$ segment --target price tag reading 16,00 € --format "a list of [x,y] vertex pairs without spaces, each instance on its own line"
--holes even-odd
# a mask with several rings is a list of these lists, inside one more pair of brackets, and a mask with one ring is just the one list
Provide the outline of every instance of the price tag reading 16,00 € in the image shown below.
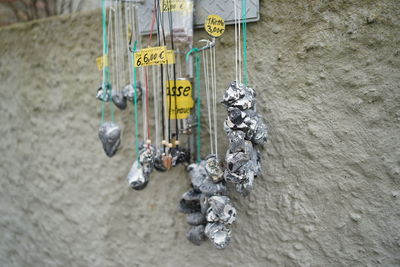
[[134,52],[134,63],[135,67],[140,67],[154,65],[168,64],[172,64],[175,62],[169,62],[171,61],[171,57],[170,52],[167,51],[166,46],[162,46],[158,47],[151,47],[142,49],[138,52]]
[[204,25],[206,32],[210,35],[214,37],[219,37],[224,33],[225,29],[225,23],[223,19],[219,16],[217,15],[209,15],[206,20]]

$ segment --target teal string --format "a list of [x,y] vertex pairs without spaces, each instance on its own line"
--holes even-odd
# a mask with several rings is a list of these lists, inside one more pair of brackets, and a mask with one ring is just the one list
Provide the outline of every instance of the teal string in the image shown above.
[[196,162],[200,164],[201,158],[201,139],[200,141],[201,135],[201,124],[200,120],[201,112],[201,102],[200,81],[200,60],[199,49],[197,48],[193,48],[187,53],[186,57],[186,61],[189,61],[189,57],[191,53],[195,52],[195,65],[196,71],[195,76],[195,84],[197,91],[196,112],[197,110],[197,153]]
[[246,32],[247,30],[246,15],[247,7],[246,0],[242,0],[242,21],[243,39],[243,61],[244,79],[244,83],[246,87],[248,83],[247,60],[247,36]]
[[133,50],[131,53],[131,64],[133,64],[133,77],[134,97],[134,110],[135,130],[135,148],[136,156],[138,163],[139,167],[140,166],[139,155],[139,137],[138,114],[137,95],[137,79],[136,70],[137,72],[134,62],[134,52],[136,51],[137,41],[137,39],[134,43]]
[[195,57],[196,65],[196,77],[197,97],[197,148],[198,146],[197,153],[197,163],[200,163],[201,159],[201,144],[200,140],[201,136],[201,126],[200,122],[201,110],[201,101],[200,82],[200,57],[199,53],[196,53],[196,59]]

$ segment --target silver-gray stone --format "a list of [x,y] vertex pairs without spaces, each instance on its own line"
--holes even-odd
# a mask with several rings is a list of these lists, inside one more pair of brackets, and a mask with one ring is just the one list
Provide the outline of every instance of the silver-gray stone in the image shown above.
[[243,131],[237,130],[236,131],[232,131],[228,133],[229,143],[229,151],[232,152],[236,152],[243,151],[245,148],[245,134]]
[[252,155],[245,152],[239,152],[229,153],[229,150],[227,154],[226,153],[226,157],[227,169],[231,172],[236,172],[250,160],[250,156]]
[[135,161],[132,166],[129,172],[127,177],[128,183],[130,187],[136,190],[140,190],[144,189],[147,185],[149,181],[148,177],[143,173],[143,168],[140,166],[138,161]]
[[205,227],[204,225],[197,225],[199,226],[194,226],[189,229],[186,236],[189,241],[196,245],[200,245],[201,243],[205,238],[205,233],[204,235]]
[[220,164],[215,154],[210,154],[212,155],[207,156],[206,161],[205,168],[209,176],[215,184],[223,180],[223,171],[220,166]]
[[204,182],[208,175],[205,168],[205,163],[206,162],[202,161],[198,164],[196,163],[190,164],[187,168],[187,170],[191,179],[192,185],[195,190],[200,191],[200,187]]
[[100,126],[98,135],[102,143],[103,147],[104,150],[107,156],[112,157],[117,151],[119,147],[120,143],[120,136],[121,132],[120,128],[116,123],[112,122],[105,122]]
[[224,174],[224,179],[228,182],[234,183],[236,184],[245,182],[247,179],[246,173],[240,172],[242,173],[237,173],[231,172],[227,169],[225,169]]
[[[133,102],[134,100],[135,93],[134,86],[131,84],[129,84],[125,86],[122,91],[125,98],[129,101]],[[141,100],[142,96],[142,92],[141,83],[138,81],[137,80],[136,87],[137,100],[138,102]]]
[[143,167],[143,171],[144,175],[149,177],[154,167],[154,160],[156,151],[154,146],[146,144],[143,144],[139,152],[139,161],[142,167]]
[[205,194],[201,194],[200,198],[200,202],[201,212],[204,216],[205,215],[207,214],[207,211],[210,206],[208,202],[208,198]]
[[205,178],[199,188],[200,191],[207,196],[219,195],[226,194],[227,190],[224,181],[218,182],[220,183],[215,183],[208,177]]
[[201,211],[200,202],[201,193],[192,189],[188,190],[190,191],[185,192],[182,196],[180,201],[178,205],[178,209],[181,213],[188,214],[197,212]]
[[231,232],[229,228],[225,225],[221,223],[208,223],[205,228],[204,232],[207,237],[211,240],[215,247],[219,249],[223,249],[227,247],[228,246],[230,242]]
[[197,225],[204,225],[207,221],[206,222],[206,217],[200,212],[197,212],[189,214],[186,217],[187,223],[190,225],[196,226]]
[[262,117],[257,116],[257,122],[255,128],[254,133],[251,140],[254,144],[261,145],[261,146],[265,144],[267,142],[268,134],[267,126],[266,126],[261,118]]
[[154,161],[154,167],[157,171],[164,172],[167,170],[165,166],[164,165],[163,158],[163,154],[162,149],[157,149],[156,156],[155,154]]
[[127,100],[124,96],[122,92],[123,91],[113,91],[112,96],[112,100],[115,105],[120,109],[122,110],[126,109],[127,105]]
[[104,90],[103,85],[101,85],[98,89],[96,94],[96,98],[102,101],[107,102],[111,100],[111,90],[110,85],[105,89]]
[[208,199],[208,201],[210,205],[209,209],[207,211],[207,221],[210,222],[218,222],[229,225],[233,223],[236,219],[236,210],[231,203],[229,197],[225,196],[213,196]]
[[253,190],[254,186],[254,181],[255,179],[254,174],[253,172],[249,172],[247,177],[248,177],[246,182],[242,183],[236,184],[236,191],[242,195],[243,196],[248,196],[251,191]]

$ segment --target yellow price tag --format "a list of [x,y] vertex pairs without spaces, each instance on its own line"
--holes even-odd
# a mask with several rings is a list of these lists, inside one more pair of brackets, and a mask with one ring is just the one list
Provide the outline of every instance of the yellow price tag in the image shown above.
[[195,105],[192,96],[192,86],[189,80],[180,79],[175,81],[171,80],[167,81],[166,86],[167,102],[169,113],[169,119],[183,119],[187,118],[190,114],[191,108]]
[[175,64],[175,54],[173,50],[167,50],[167,60],[168,64]]
[[135,67],[142,67],[146,66],[155,65],[167,64],[168,60],[167,55],[167,51],[166,46],[161,46],[159,47],[151,47],[142,49],[138,52],[134,52],[134,63]]
[[189,8],[190,7],[187,0],[163,0],[162,3],[162,12],[177,11],[187,11]]
[[99,70],[103,70],[104,67],[108,66],[108,59],[107,55],[103,55],[105,56],[101,56],[97,58],[96,59],[96,63]]
[[128,42],[131,40],[132,36],[132,28],[131,24],[128,24],[127,34],[127,38]]
[[209,15],[205,21],[204,27],[207,33],[212,36],[215,37],[219,37],[224,33],[225,29],[225,23],[223,19],[220,16],[216,15]]

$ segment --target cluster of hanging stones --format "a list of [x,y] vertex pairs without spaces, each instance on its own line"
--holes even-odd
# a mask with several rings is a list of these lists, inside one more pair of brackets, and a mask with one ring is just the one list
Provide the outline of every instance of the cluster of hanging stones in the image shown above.
[[154,169],[158,171],[163,172],[167,170],[180,164],[189,162],[190,158],[190,154],[186,150],[182,148],[171,148],[169,156],[165,156],[165,154],[161,148],[157,148],[153,145],[144,143],[140,146],[139,153],[139,158],[133,164],[129,172],[127,177],[128,183],[131,188],[136,190],[140,190],[144,189],[147,185],[149,181],[150,175]]
[[255,91],[250,88],[232,81],[221,102],[227,107],[228,116],[224,123],[224,129],[229,139],[229,147],[226,154],[226,168],[223,172],[215,155],[210,155],[204,160],[197,164],[191,164],[187,169],[191,180],[192,188],[183,195],[178,207],[180,212],[187,214],[187,222],[190,226],[186,239],[199,246],[207,236],[217,249],[222,249],[229,245],[231,234],[229,227],[236,219],[236,211],[227,195],[226,181],[236,184],[236,191],[246,197],[254,187],[254,178],[261,175],[260,162],[260,153],[256,146],[262,146],[267,140],[267,128],[256,111]]
[[229,139],[229,147],[227,151],[225,159],[227,168],[225,169],[224,176],[226,181],[236,184],[236,191],[246,197],[254,187],[254,179],[261,175],[260,160],[260,153],[257,146],[261,147],[267,142],[267,128],[262,119],[256,111],[256,95],[254,90],[242,84],[236,82],[232,82],[223,97],[222,103],[227,107],[228,115],[224,123],[224,129]]
[[[216,156],[212,154],[200,162],[192,164],[187,167],[191,182],[192,188],[183,195],[179,204],[179,211],[187,215],[187,222],[190,226],[186,239],[199,246],[207,236],[217,249],[222,249],[228,246],[231,236],[230,226],[236,219],[236,210],[227,195],[226,181],[236,184],[236,191],[246,197],[254,187],[254,179],[261,174],[260,161],[260,153],[257,146],[261,147],[267,140],[267,128],[256,111],[255,90],[236,82],[232,82],[223,97],[222,103],[227,107],[228,116],[224,123],[224,129],[229,139],[229,147],[225,156],[226,168],[223,172]],[[144,143],[140,146],[139,155],[139,160],[134,162],[127,178],[129,184],[133,189],[138,190],[145,188],[148,183],[150,174],[154,168],[159,171],[167,170],[166,166],[172,166],[189,161],[189,152],[173,148],[168,165],[165,160],[165,156],[160,149],[156,149],[153,145]],[[116,123],[108,121],[101,125],[99,131],[99,137],[103,145],[104,150],[107,156],[112,157],[117,151],[120,144],[120,138],[121,132],[120,128]],[[121,109],[126,109],[126,101],[133,101],[134,95],[134,88],[128,85],[121,91],[112,92],[111,86],[104,88],[100,87],[97,94],[97,98],[102,101],[113,101],[115,105]],[[139,85],[136,98],[140,100],[141,90]]]
[[[113,90],[111,84],[107,83],[100,86],[97,91],[96,98],[101,101],[106,102],[112,101],[119,109],[124,110],[127,106],[127,101],[134,102],[134,87],[130,84],[129,84],[119,91]],[[99,129],[98,135],[101,142],[104,150],[107,156],[110,157],[114,156],[118,150],[121,140],[121,128],[115,122],[107,121],[102,123]],[[137,100],[141,99],[142,90],[139,82],[136,90],[137,96]]]
[[[174,147],[169,148],[169,155],[166,155],[161,148],[157,148],[153,145],[149,143],[142,143],[139,148],[138,155],[139,153],[138,159],[133,164],[127,176],[128,183],[131,188],[137,190],[143,190],[148,184],[150,175],[154,169],[158,171],[163,172],[182,163],[186,163],[190,161],[190,155],[186,149]],[[125,86],[122,90],[113,90],[111,84],[108,84],[99,86],[96,96],[97,99],[104,102],[108,102],[112,101],[119,109],[124,110],[127,106],[127,102],[134,102],[135,92],[133,85],[129,84]],[[118,150],[121,140],[121,128],[114,122],[110,121],[106,121],[99,127],[99,137],[102,143],[106,155],[110,157],[114,156]],[[136,88],[136,100],[140,102],[142,95],[142,90],[140,81],[138,81]]]
[[[134,86],[131,84],[126,85],[122,90],[113,90],[111,87],[111,83],[110,85],[109,83],[104,86],[105,85],[101,85],[98,89],[96,96],[97,99],[102,101],[105,102],[113,101],[113,102],[118,108],[122,110],[126,109],[127,105],[127,102],[132,102],[134,101],[135,93]],[[140,82],[138,80],[136,88],[137,97],[136,95],[137,101],[140,101],[142,96],[142,90]]]
[[190,190],[183,194],[178,206],[178,210],[183,213],[187,214],[186,219],[190,227],[187,233],[187,239],[198,246],[207,236],[212,242],[216,248],[221,249],[225,248],[230,242],[231,233],[229,226],[236,220],[236,210],[231,203],[230,199],[226,195],[227,191],[226,184],[223,178],[223,172],[219,165],[215,155],[211,154],[204,160],[199,163],[193,163],[187,167],[189,174],[192,186]]

